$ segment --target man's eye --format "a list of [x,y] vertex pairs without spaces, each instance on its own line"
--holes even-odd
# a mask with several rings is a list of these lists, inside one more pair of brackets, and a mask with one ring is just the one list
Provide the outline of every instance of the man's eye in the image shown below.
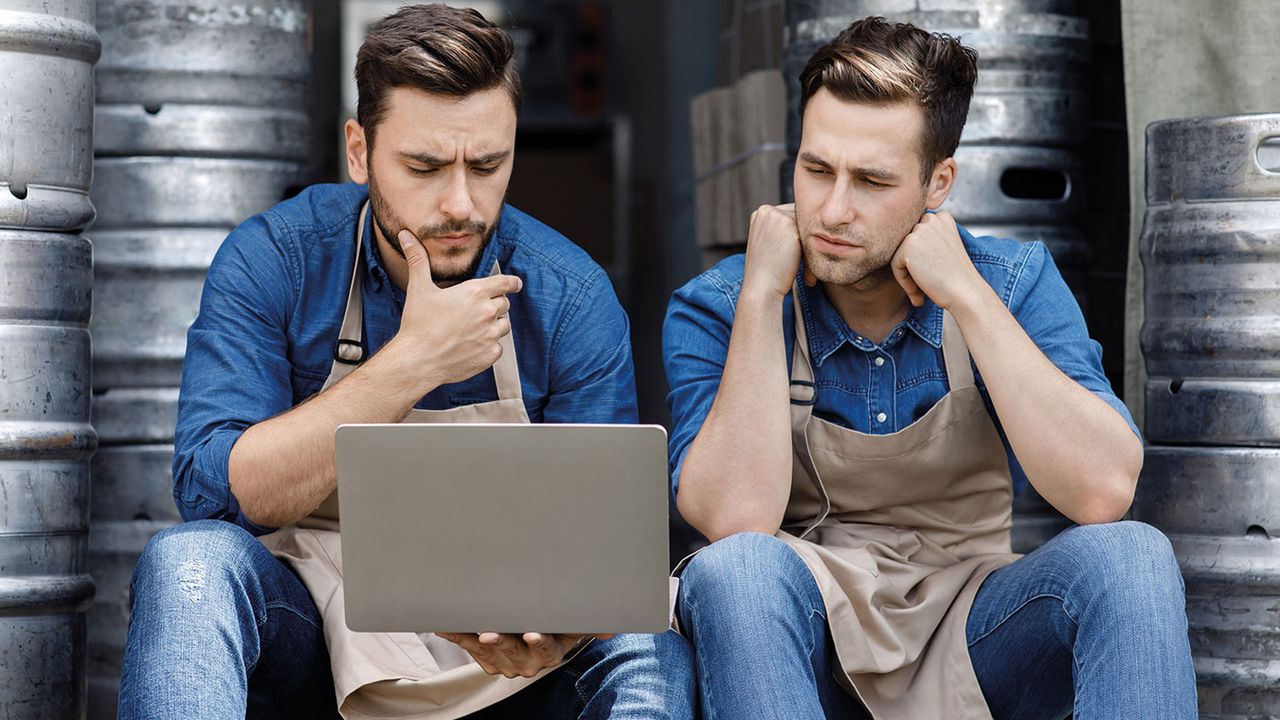
[[828,170],[824,168],[814,167],[806,168],[810,174],[815,175],[825,175],[830,174]]
[[865,184],[873,188],[884,188],[889,187],[889,185],[882,183],[877,182],[869,179],[864,179]]
[[410,172],[415,175],[424,176],[434,174],[438,170],[435,168],[425,168],[409,167]]
[[474,167],[473,171],[481,175],[492,175],[497,171],[498,167],[496,166],[489,167]]

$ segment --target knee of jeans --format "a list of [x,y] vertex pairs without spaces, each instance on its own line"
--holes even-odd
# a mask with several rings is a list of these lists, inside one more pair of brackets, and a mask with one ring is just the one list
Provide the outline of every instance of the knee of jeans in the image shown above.
[[656,661],[655,667],[669,668],[671,673],[678,673],[683,668],[692,668],[692,653],[688,640],[674,631],[668,631],[663,633],[651,634],[621,634],[604,641],[597,641],[604,658],[610,665],[625,666],[641,666]]
[[1085,587],[1091,587],[1119,603],[1129,603],[1135,593],[1152,599],[1167,598],[1182,606],[1184,589],[1183,580],[1169,539],[1159,530],[1145,523],[1133,521],[1079,526],[1064,533],[1064,539],[1070,539],[1072,547],[1066,549],[1076,558],[1075,563]]
[[176,597],[198,602],[211,593],[219,582],[233,582],[243,574],[250,552],[257,548],[266,551],[251,534],[239,526],[220,520],[200,520],[181,523],[162,531],[151,538],[144,548],[135,568],[132,583],[135,598],[137,588],[145,588],[147,595],[159,598]]
[[681,574],[681,601],[695,595],[700,602],[716,603],[742,597],[765,598],[785,592],[786,580],[796,578],[798,572],[809,578],[808,571],[800,557],[785,543],[775,537],[761,533],[745,532],[726,537],[703,549],[694,556]]

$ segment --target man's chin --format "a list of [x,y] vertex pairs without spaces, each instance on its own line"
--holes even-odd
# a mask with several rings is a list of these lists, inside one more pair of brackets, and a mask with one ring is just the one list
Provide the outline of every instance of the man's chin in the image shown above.
[[475,277],[483,248],[482,247],[467,251],[458,252],[456,248],[451,248],[447,251],[436,250],[430,253],[433,280],[437,283],[455,284]]

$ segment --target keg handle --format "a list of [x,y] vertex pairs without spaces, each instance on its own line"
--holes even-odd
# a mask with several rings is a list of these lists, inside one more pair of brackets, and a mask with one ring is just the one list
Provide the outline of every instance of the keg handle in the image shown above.
[[[1280,176],[1280,132],[1272,129],[1255,130],[1250,142],[1251,156],[1255,171],[1261,173],[1263,177],[1275,177]],[[1274,145],[1275,158],[1274,165],[1275,169],[1269,169],[1262,159],[1263,146],[1273,139],[1277,141]]]

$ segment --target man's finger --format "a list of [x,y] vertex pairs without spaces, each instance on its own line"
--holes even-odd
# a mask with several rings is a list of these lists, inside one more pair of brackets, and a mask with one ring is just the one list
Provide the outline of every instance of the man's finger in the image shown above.
[[531,651],[535,659],[544,667],[549,667],[557,664],[563,659],[566,649],[558,640],[557,636],[534,633],[525,633],[522,638]]
[[404,254],[408,267],[410,284],[416,282],[421,283],[425,282],[424,286],[436,287],[431,276],[431,268],[428,253],[414,233],[409,230],[405,229],[398,232],[397,239]]
[[891,268],[895,279],[904,290],[913,306],[918,307],[923,304],[923,294],[918,285],[911,276],[909,271],[901,260],[897,256],[891,262]]
[[487,297],[494,298],[520,292],[523,286],[522,278],[512,275],[499,274],[467,281],[476,284]]
[[500,675],[510,678],[518,676],[522,669],[491,642],[497,634],[493,633],[484,633],[480,634],[452,634],[451,640],[467,651],[489,675]]

